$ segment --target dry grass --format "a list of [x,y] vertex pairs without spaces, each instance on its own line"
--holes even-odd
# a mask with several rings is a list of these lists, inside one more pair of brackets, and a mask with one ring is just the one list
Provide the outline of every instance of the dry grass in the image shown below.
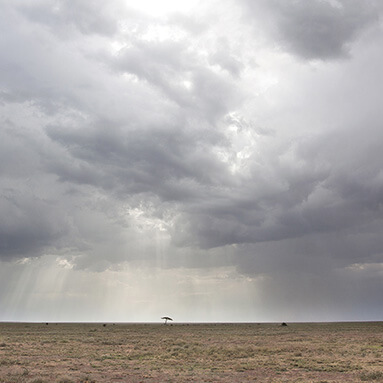
[[383,323],[289,324],[286,328],[275,324],[178,324],[171,326],[156,324],[70,324],[16,324],[0,323],[0,382],[40,383],[55,382],[59,383],[88,382],[244,382],[248,381],[269,382],[383,382]]

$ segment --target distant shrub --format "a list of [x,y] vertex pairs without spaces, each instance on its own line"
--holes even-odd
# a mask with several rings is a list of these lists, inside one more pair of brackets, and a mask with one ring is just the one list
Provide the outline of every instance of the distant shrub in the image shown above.
[[87,376],[85,377],[78,382],[80,383],[95,383],[95,380],[91,379],[91,378]]
[[379,371],[373,371],[375,372],[366,373],[362,373],[361,375],[361,379],[362,381],[366,381],[381,380],[383,377],[383,373]]

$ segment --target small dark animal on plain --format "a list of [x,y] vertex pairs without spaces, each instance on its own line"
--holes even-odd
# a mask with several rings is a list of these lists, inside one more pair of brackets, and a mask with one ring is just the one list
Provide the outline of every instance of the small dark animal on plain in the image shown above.
[[284,322],[280,325],[282,326],[286,326],[288,325]]

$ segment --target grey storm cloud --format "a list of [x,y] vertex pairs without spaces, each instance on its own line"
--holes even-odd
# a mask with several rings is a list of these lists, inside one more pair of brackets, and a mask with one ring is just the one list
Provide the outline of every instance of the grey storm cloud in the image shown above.
[[[383,184],[379,160],[379,145],[363,139],[366,135],[379,142],[379,128],[364,128],[303,140],[285,148],[266,166],[259,166],[255,157],[253,168],[248,176],[232,175],[207,147],[201,151],[202,144],[181,131],[157,134],[150,130],[151,138],[137,132],[125,135],[121,130],[106,133],[102,128],[84,137],[82,131],[48,130],[48,136],[68,148],[73,156],[83,164],[83,175],[79,176],[74,167],[65,170],[58,166],[51,169],[65,181],[85,183],[122,195],[144,194],[157,196],[163,202],[181,204],[173,207],[178,212],[172,235],[176,244],[183,246],[198,246],[209,248],[234,244],[276,241],[308,235],[344,230],[382,219]],[[262,157],[271,156],[267,153],[261,153]],[[286,160],[289,155],[295,162]]]
[[19,191],[11,190],[4,190],[2,194],[0,205],[0,211],[3,218],[0,227],[0,250],[2,257],[6,259],[14,257],[21,258],[26,255],[31,256],[38,256],[45,250],[54,246],[68,229],[68,224],[62,218],[60,209],[59,209],[47,201],[37,199],[30,195],[20,195]]
[[50,138],[66,147],[79,164],[78,169],[83,169],[83,178],[78,178],[78,171],[68,172],[59,164],[51,163],[51,170],[60,175],[62,180],[75,181],[92,184],[106,188],[116,188],[127,194],[134,193],[153,193],[160,196],[163,200],[172,199],[167,193],[173,182],[177,183],[188,179],[208,184],[219,182],[224,176],[225,169],[219,161],[210,153],[209,141],[204,140],[201,132],[194,134],[175,127],[169,127],[164,131],[157,132],[155,128],[141,131],[108,128],[106,132],[103,124],[99,123],[97,129],[94,124],[90,130],[84,133],[82,129],[47,128],[47,133]]
[[373,0],[361,2],[357,0],[316,0],[312,1],[296,0],[243,1],[252,12],[246,16],[253,19],[257,31],[259,23],[271,35],[276,46],[293,53],[302,58],[310,60],[315,59],[327,60],[348,57],[351,43],[366,29],[379,21],[378,15],[382,9],[379,3]]
[[[0,226],[1,258],[32,257],[53,250],[74,255],[85,253],[76,262],[84,268],[95,260],[105,260],[104,266],[139,257],[137,248],[129,250],[128,240],[139,232],[131,215],[137,207],[150,220],[160,223],[170,238],[173,253],[188,248],[213,253],[218,248],[237,248],[238,254],[229,260],[242,271],[251,270],[255,273],[284,265],[278,254],[285,253],[285,259],[301,266],[307,253],[317,260],[320,253],[330,267],[345,257],[355,263],[365,260],[362,247],[352,246],[358,227],[367,230],[362,243],[373,237],[370,262],[375,261],[381,242],[377,236],[381,224],[383,196],[380,145],[382,138],[374,90],[367,94],[369,101],[338,93],[333,97],[346,98],[352,105],[339,102],[339,110],[333,110],[334,129],[323,123],[318,132],[306,133],[311,128],[283,120],[283,107],[262,120],[262,96],[266,100],[273,87],[261,94],[258,72],[269,70],[257,64],[257,56],[266,51],[282,60],[273,47],[278,46],[304,59],[333,59],[347,56],[351,45],[363,31],[376,24],[378,6],[374,2],[341,1],[241,2],[242,12],[251,9],[244,21],[262,30],[272,44],[260,43],[248,59],[254,31],[243,42],[245,48],[232,41],[230,35],[218,25],[201,22],[204,26],[197,35],[191,32],[190,19],[170,17],[167,26],[178,33],[177,38],[151,39],[147,24],[163,29],[164,23],[127,9],[119,1],[99,8],[95,2],[82,2],[73,6],[62,0],[52,5],[43,1],[14,6],[3,4],[1,48],[4,53],[1,59],[2,150],[0,154],[2,177],[2,214],[14,217]],[[327,83],[313,84],[314,89],[300,85],[309,97],[297,109],[304,115],[324,115],[333,104],[316,102],[333,91],[330,74]],[[338,83],[342,89],[351,77],[355,87],[364,86],[370,92],[372,80],[353,76],[353,68],[347,68]],[[330,238],[335,232],[342,239],[327,241],[328,248],[309,247],[321,238]],[[359,119],[341,120],[347,109],[352,116],[362,110]],[[285,125],[295,133],[287,137],[282,131]],[[375,114],[366,119],[363,113],[371,108]],[[370,69],[374,79],[379,76],[380,69]],[[196,255],[200,267],[209,262]],[[282,102],[287,105],[294,102],[288,95]]]
[[118,26],[117,20],[123,16],[127,17],[134,12],[132,10],[124,12],[124,8],[121,1],[115,1],[111,4],[107,5],[94,1],[82,1],[74,3],[66,0],[51,1],[43,0],[39,0],[32,3],[25,2],[17,7],[24,16],[35,23],[48,26],[54,34],[60,35],[65,39],[77,31],[83,34],[94,34],[110,36],[118,32]]
[[[184,113],[200,114],[209,121],[221,117],[231,109],[240,99],[240,95],[236,90],[232,79],[224,74],[216,73],[206,65],[206,57],[190,49],[185,41],[179,42],[150,42],[137,40],[134,45],[123,49],[119,54],[114,63],[116,70],[123,73],[137,76],[140,80],[145,80],[159,89],[164,95],[184,109]],[[220,66],[231,69],[228,72],[235,75],[238,71],[233,61],[230,65],[228,57],[226,62]]]
[[379,146],[368,141],[362,142],[366,135],[376,138],[380,136],[379,129],[364,129],[357,132],[345,132],[341,135],[332,134],[300,143],[296,147],[286,149],[289,155],[294,154],[297,163],[288,164],[284,157],[286,153],[281,152],[280,157],[273,162],[274,179],[267,180],[266,175],[270,176],[270,170],[257,166],[251,178],[242,182],[240,186],[232,188],[228,187],[225,194],[214,197],[199,206],[191,206],[186,213],[187,218],[179,224],[186,227],[181,231],[186,237],[179,241],[192,242],[198,239],[198,244],[207,247],[220,246],[235,243],[250,243],[281,240],[287,238],[297,238],[314,233],[340,231],[349,228],[362,226],[376,220],[381,223],[382,216],[383,188],[381,168],[376,160],[379,156]]

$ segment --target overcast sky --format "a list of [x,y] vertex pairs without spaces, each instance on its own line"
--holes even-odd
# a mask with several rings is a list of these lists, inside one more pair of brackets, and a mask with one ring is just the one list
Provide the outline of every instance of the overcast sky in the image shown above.
[[157,321],[166,314],[178,321],[278,321],[383,320],[383,36],[383,3],[378,0],[233,0],[208,1],[150,0],[77,1],[59,0],[0,1],[0,320],[41,321]]

